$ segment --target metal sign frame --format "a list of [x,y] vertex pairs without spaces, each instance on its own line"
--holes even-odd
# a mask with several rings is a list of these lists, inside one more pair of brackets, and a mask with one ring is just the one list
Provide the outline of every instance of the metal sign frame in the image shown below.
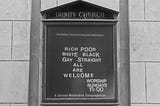
[[[44,56],[43,61],[44,59],[43,68],[43,94],[42,99],[43,97],[42,101],[46,102],[49,101],[54,102],[52,101],[56,102],[67,103],[67,102],[74,103],[75,101],[80,103],[92,103],[96,102],[102,103],[106,104],[104,103],[109,103],[109,102],[113,103],[118,101],[118,89],[117,85],[118,87],[117,66],[117,55],[116,48],[117,50],[116,46],[117,42],[116,37],[116,25],[117,27],[116,22],[118,21],[109,21],[109,20],[105,22],[106,21],[97,22],[96,20],[91,22],[90,21],[86,22],[88,21],[75,21],[67,22],[69,21],[63,22],[62,20],[59,22],[55,21],[57,20],[47,21],[48,20],[44,21],[43,22],[44,26],[43,30],[44,28],[44,34],[43,39],[44,37],[43,43],[44,41],[43,46],[44,44],[43,49],[44,47],[43,52],[43,58]],[[61,25],[65,25],[70,26],[75,25],[80,26],[78,25],[83,25],[88,26],[86,25],[101,26],[112,26],[113,30],[113,54],[114,52],[113,56],[114,66],[113,72],[114,70],[114,89],[113,87],[114,95],[115,95],[114,98],[107,99],[105,98],[65,98],[67,99],[63,98],[55,98],[55,99],[53,98],[49,99],[51,98],[46,98],[45,90],[46,80],[45,81],[46,77],[45,77],[46,75],[45,66],[46,61],[45,57],[46,57],[45,53],[46,49],[44,48],[46,48],[45,44],[47,26],[51,26],[50,25],[56,26]]]

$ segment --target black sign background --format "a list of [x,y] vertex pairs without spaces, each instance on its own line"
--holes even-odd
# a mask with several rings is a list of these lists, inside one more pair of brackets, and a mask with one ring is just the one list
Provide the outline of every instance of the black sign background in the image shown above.
[[[54,25],[48,25],[47,27],[46,38],[46,72],[45,76],[46,75],[45,79],[46,79],[45,95],[46,99],[67,98],[98,98],[113,99],[115,96],[115,76],[114,67],[113,38],[113,26],[111,25],[99,25],[95,26],[91,25]],[[62,62],[62,52],[64,52],[64,47],[75,47],[79,48],[84,47],[92,47],[96,48],[96,52],[100,53],[101,62],[94,63],[86,62],[82,62],[83,66],[83,72],[86,73],[94,73],[94,78],[90,78],[93,79],[106,79],[107,81],[107,87],[103,89],[105,90],[102,92],[90,92],[88,86],[87,88],[86,78],[64,78],[63,75],[65,73],[72,73],[73,68],[73,64],[76,63],[76,57],[73,57],[73,61],[71,62]],[[57,35],[59,34],[63,34],[61,36]],[[81,53],[79,50],[79,57]],[[97,36],[99,35],[105,35],[103,36]],[[76,95],[74,96],[68,96],[70,95]],[[87,95],[93,95],[91,96],[85,96]],[[80,36],[83,35],[85,36]]]

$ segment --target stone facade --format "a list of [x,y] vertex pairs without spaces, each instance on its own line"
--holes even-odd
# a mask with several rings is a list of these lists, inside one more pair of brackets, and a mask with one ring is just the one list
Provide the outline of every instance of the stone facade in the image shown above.
[[31,6],[31,0],[0,0],[0,14],[1,12],[0,19],[0,74],[0,106],[27,106],[28,98],[28,93],[29,65],[29,46],[30,26]]
[[[130,47],[131,69],[131,98],[132,106],[160,106],[160,95],[159,91],[160,87],[160,42],[159,38],[160,32],[159,27],[160,29],[160,0],[129,0],[129,9],[130,15],[129,13],[130,23]],[[28,81],[29,75],[28,77],[29,67],[29,50],[30,28],[31,6],[31,0],[0,0],[0,52],[0,106],[27,106],[28,90]],[[87,1],[119,11],[119,0],[85,0]],[[75,0],[42,0],[41,10],[53,7],[70,2]]]
[[158,0],[129,0],[130,12],[130,48],[131,68],[131,90],[132,102],[132,106],[159,106],[160,104],[160,93],[158,93],[160,88],[160,70],[159,72],[160,48],[159,50],[160,44],[159,38],[160,32],[159,28],[160,26],[160,12],[159,8],[160,4]]

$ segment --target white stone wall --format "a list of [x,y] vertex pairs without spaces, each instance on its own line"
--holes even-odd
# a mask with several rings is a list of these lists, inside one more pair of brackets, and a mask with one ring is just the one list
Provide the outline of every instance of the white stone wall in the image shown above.
[[[130,23],[130,47],[131,69],[131,98],[132,106],[160,106],[160,92],[159,94],[160,86],[160,26],[160,0],[129,0],[129,7],[130,15],[129,13]],[[0,106],[27,106],[28,90],[28,81],[29,75],[28,77],[29,67],[29,50],[30,28],[31,6],[31,0],[0,0],[0,14],[1,12],[0,19]],[[119,0],[85,0],[87,1],[119,11]],[[75,0],[41,0],[42,4],[41,6],[41,10],[47,9],[53,7],[70,2]]]
[[29,50],[30,30],[30,26],[31,6],[31,0],[0,0],[0,51],[0,106],[27,106],[28,98],[28,93],[29,63]]
[[131,80],[132,102],[132,106],[160,106],[160,92],[159,94],[160,86],[160,36],[160,0],[129,0],[130,12],[130,48],[131,68]]

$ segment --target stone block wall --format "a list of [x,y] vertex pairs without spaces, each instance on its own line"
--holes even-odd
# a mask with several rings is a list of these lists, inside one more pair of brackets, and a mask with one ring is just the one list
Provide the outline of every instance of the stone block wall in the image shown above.
[[[160,95],[159,91],[160,87],[160,32],[160,0],[129,0],[129,9],[130,15],[129,13],[130,23],[130,47],[131,69],[131,98],[132,106],[160,106]],[[1,12],[0,19],[0,106],[27,106],[28,92],[28,81],[29,75],[28,77],[29,67],[29,50],[30,28],[31,6],[31,0],[0,0],[0,14]],[[119,11],[119,0],[85,0],[87,1]],[[40,9],[42,10],[53,7],[70,2],[75,0],[41,0],[42,4]]]
[[130,22],[130,48],[131,68],[131,88],[132,106],[159,106],[160,104],[160,95],[159,91],[160,87],[160,39],[160,29],[159,31],[160,25],[160,1],[158,0],[129,0]]
[[31,6],[31,0],[0,0],[0,14],[1,12],[0,19],[0,106],[27,106],[28,98],[28,93],[29,65],[29,51],[30,31],[30,26]]

